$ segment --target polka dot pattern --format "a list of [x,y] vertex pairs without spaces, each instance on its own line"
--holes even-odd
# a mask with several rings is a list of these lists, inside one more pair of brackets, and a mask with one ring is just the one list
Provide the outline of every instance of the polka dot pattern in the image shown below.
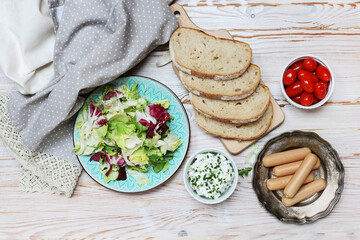
[[177,21],[165,1],[157,0],[79,0],[75,1],[66,1],[61,20],[57,30],[54,57],[55,78],[46,89],[31,96],[25,96],[17,92],[11,94],[8,106],[8,112],[12,122],[20,132],[24,143],[30,150],[40,150],[67,159],[73,163],[78,164],[76,157],[72,153],[73,143],[72,134],[75,115],[82,105],[86,95],[91,89],[109,82],[121,75],[136,65],[151,51],[156,47],[167,42],[171,34],[177,27]]

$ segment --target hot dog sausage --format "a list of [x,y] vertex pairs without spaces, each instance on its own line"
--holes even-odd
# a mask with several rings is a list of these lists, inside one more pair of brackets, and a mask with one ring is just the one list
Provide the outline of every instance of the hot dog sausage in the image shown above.
[[282,199],[282,203],[287,207],[288,207],[292,206],[301,201],[311,196],[316,193],[325,189],[326,187],[326,181],[323,179],[321,178],[307,184],[300,188],[300,189],[297,193],[293,198],[289,198],[283,197]]
[[297,192],[303,183],[306,178],[312,170],[317,161],[319,160],[317,156],[311,153],[310,152],[305,158],[287,185],[284,190],[284,193],[285,197],[292,198]]
[[298,149],[290,150],[282,152],[272,154],[264,156],[263,161],[263,165],[266,167],[270,167],[279,165],[292,162],[297,161],[304,159],[306,155],[310,153],[312,151],[308,148],[300,148]]
[[[289,182],[290,180],[293,175],[288,175],[290,176],[286,176],[277,178],[272,178],[267,180],[267,188],[272,191],[284,189]],[[315,179],[314,173],[311,172],[305,180],[303,184],[311,182]]]
[[[296,161],[298,162],[294,162],[277,166],[273,168],[273,174],[278,177],[280,177],[294,174],[299,167],[301,165],[302,161]],[[317,169],[320,167],[320,160],[318,160],[312,170]]]

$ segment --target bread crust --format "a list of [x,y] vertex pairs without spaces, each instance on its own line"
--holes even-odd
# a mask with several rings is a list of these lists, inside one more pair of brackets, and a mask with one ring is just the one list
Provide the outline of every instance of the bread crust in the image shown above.
[[[215,136],[216,136],[227,139],[234,139],[240,141],[247,140],[251,140],[256,139],[260,137],[266,133],[266,132],[269,128],[271,124],[273,117],[273,107],[271,107],[271,116],[270,120],[267,124],[267,125],[264,130],[260,133],[258,135],[247,138],[235,138],[220,134],[218,134],[211,132],[208,130],[204,128],[200,125],[195,116],[195,120],[200,128],[201,128],[206,132]],[[273,105],[270,102],[271,106]],[[270,105],[269,106],[270,108]]]
[[191,102],[195,110],[197,110],[199,113],[204,115],[205,116],[219,121],[232,123],[236,124],[247,123],[253,122],[259,119],[264,114],[268,107],[270,103],[270,92],[269,88],[265,85],[263,84],[259,84],[266,90],[268,97],[268,99],[266,104],[264,108],[261,112],[261,113],[252,118],[243,119],[227,118],[220,118],[209,112],[207,112],[203,110],[201,110],[197,107],[196,107],[192,101]]
[[219,38],[213,36],[206,33],[205,32],[198,29],[191,28],[185,27],[179,27],[178,29],[173,32],[170,38],[169,45],[169,49],[172,61],[176,68],[188,74],[196,76],[202,78],[206,78],[216,80],[230,80],[238,77],[242,75],[250,65],[251,64],[251,59],[245,67],[244,68],[237,72],[236,72],[229,74],[210,74],[202,72],[197,71],[194,69],[186,67],[177,62],[175,58],[175,54],[173,49],[172,47],[171,40],[176,32],[182,29],[189,29],[200,32],[201,33],[206,35],[211,38],[228,41],[234,42],[241,43],[248,46],[250,50],[251,57],[249,58],[252,59],[253,53],[252,55],[252,50],[249,44],[239,41],[231,39]]
[[[214,94],[205,92],[200,89],[194,89],[188,86],[183,79],[183,72],[177,69],[178,70],[174,72],[180,72],[176,74],[178,75],[178,76],[181,81],[186,89],[190,92],[194,94],[194,95],[201,96],[212,99],[223,100],[240,100],[246,98],[252,94],[256,89],[260,83],[261,79],[261,72],[260,68],[256,65],[255,64],[251,64],[258,68],[259,73],[260,72],[258,80],[256,85],[251,89],[244,93],[240,95],[227,95],[221,94],[223,95],[218,94]],[[173,67],[175,67],[175,64],[173,64]]]
[[194,110],[208,118],[209,118],[219,121],[227,123],[240,124],[244,124],[253,122],[259,119],[263,114],[263,113],[256,117],[257,118],[247,120],[239,121],[223,119],[217,118],[212,115],[208,115],[208,114],[203,112],[199,109],[197,108],[193,105]]

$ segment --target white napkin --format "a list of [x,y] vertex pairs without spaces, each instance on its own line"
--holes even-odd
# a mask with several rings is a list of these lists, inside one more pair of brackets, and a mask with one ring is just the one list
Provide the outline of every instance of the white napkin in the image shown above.
[[53,25],[49,12],[49,8],[46,0],[0,0],[0,71],[9,79],[16,82],[19,91],[24,94],[32,94],[41,90],[52,80],[54,75],[53,64],[53,54],[55,41],[55,37]]

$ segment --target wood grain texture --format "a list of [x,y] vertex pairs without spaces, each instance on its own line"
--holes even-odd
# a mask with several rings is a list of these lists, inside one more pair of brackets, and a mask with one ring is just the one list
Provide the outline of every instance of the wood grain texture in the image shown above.
[[[297,130],[314,131],[331,143],[338,152],[345,167],[345,187],[340,200],[330,215],[312,224],[301,226],[281,223],[264,209],[260,205],[251,185],[252,175],[240,180],[235,193],[226,201],[219,205],[211,206],[201,204],[190,198],[183,185],[183,167],[165,184],[149,192],[140,194],[122,194],[111,191],[100,186],[83,173],[72,198],[55,195],[21,193],[18,187],[18,179],[19,165],[0,142],[0,239],[17,239],[21,238],[42,239],[56,238],[69,239],[93,238],[124,239],[170,239],[185,235],[184,239],[315,239],[319,240],[336,239],[360,239],[360,231],[358,227],[360,223],[360,87],[360,21],[359,2],[343,1],[313,1],[309,2],[284,0],[256,1],[229,0],[207,1],[180,0],[190,17],[199,27],[212,30],[227,29],[239,40],[248,42],[253,49],[254,56],[253,61],[261,67],[263,80],[269,87],[273,95],[278,101],[286,115],[286,120],[282,125],[259,141],[261,147],[268,140],[286,131]],[[281,93],[279,83],[283,68],[292,57],[308,53],[317,55],[326,60],[332,68],[335,75],[335,91],[327,104],[316,110],[304,111],[293,107],[287,103]],[[188,102],[187,93],[174,73],[170,65],[157,69],[154,65],[164,51],[155,51],[130,73],[145,76],[162,81],[174,91],[184,103]],[[188,156],[201,149],[210,146],[224,150],[220,140],[203,132],[194,122],[193,110],[189,104],[185,104],[191,123],[191,142]],[[15,85],[0,75],[0,93],[7,93],[15,89]],[[234,157],[239,168],[246,166],[245,159],[249,149]]]

